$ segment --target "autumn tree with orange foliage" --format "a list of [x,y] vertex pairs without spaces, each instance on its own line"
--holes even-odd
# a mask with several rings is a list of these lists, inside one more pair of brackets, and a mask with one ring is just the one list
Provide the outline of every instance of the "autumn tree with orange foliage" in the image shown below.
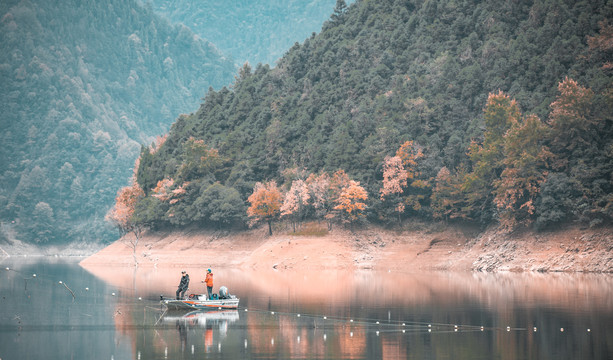
[[[136,181],[134,179],[131,185],[120,189],[117,194],[115,205],[107,214],[105,219],[119,229],[122,237],[132,249],[135,266],[139,266],[136,255],[136,248],[140,240],[142,233],[145,229],[145,225],[137,220],[135,214],[136,206],[140,200],[144,198],[145,194]],[[133,237],[127,237],[128,233],[132,233]]]
[[190,182],[186,182],[177,187],[174,180],[166,178],[157,182],[156,187],[152,189],[152,193],[151,196],[158,199],[162,201],[168,201],[170,205],[177,203],[182,195],[186,194],[186,187],[190,185]]
[[555,170],[572,171],[577,158],[584,158],[587,152],[594,149],[589,148],[595,145],[598,138],[600,121],[592,113],[592,102],[594,94],[591,90],[581,86],[575,81],[567,77],[558,86],[559,95],[551,105],[551,110],[549,121],[551,128],[551,148],[555,156],[553,166]]
[[152,193],[151,196],[158,199],[162,201],[166,201],[170,198],[172,191],[171,190],[175,183],[173,179],[166,178],[157,182],[156,187],[152,189]]
[[335,210],[336,202],[344,188],[349,185],[350,179],[348,175],[343,170],[339,170],[330,176],[326,171],[319,174],[310,174],[307,178],[306,182],[310,197],[309,203],[317,220],[324,220],[327,222],[328,230],[332,230],[332,221],[341,213],[337,210]]
[[381,200],[388,200],[394,204],[394,209],[398,214],[398,221],[400,221],[400,215],[405,211],[405,203],[401,195],[402,195],[407,185],[408,178],[408,174],[403,165],[402,159],[398,156],[394,156],[392,157],[388,156],[384,159],[383,170],[383,186],[380,190]]
[[[325,172],[318,175],[316,174],[310,174],[306,181],[309,191],[311,201],[310,202],[314,210],[315,217],[318,219],[327,219],[326,217],[331,211],[333,207],[332,195],[330,189],[330,176]],[[330,223],[328,227],[330,228]]]
[[604,70],[613,70],[613,63],[611,60],[613,57],[613,25],[608,24],[608,22],[603,20],[604,21],[599,22],[600,30],[596,36],[588,36],[587,41],[590,51],[590,57],[600,57],[603,63],[602,68]]
[[484,111],[485,129],[482,143],[473,140],[469,148],[468,155],[471,161],[472,169],[465,178],[461,187],[466,196],[467,204],[463,211],[466,218],[473,218],[477,215],[486,223],[493,217],[492,211],[493,197],[492,189],[494,181],[498,180],[504,168],[504,135],[512,126],[520,121],[520,111],[516,101],[501,91],[497,93],[490,93]]
[[330,178],[328,192],[331,203],[330,205],[331,207],[325,216],[328,223],[328,229],[331,230],[333,221],[336,220],[342,221],[343,219],[342,212],[337,209],[338,201],[344,189],[350,184],[351,180],[344,170],[340,169],[335,172]]
[[342,192],[344,188],[350,185],[351,180],[344,170],[337,170],[332,176],[329,183],[329,190],[331,194],[333,201],[339,197]]
[[293,181],[290,190],[285,195],[283,203],[280,209],[282,216],[291,218],[293,226],[294,232],[296,232],[296,224],[301,221],[303,217],[310,198],[309,189],[307,184],[304,180],[298,179]]
[[247,214],[251,219],[253,224],[263,221],[268,222],[269,235],[272,235],[272,222],[280,217],[280,209],[283,201],[283,197],[275,181],[270,181],[264,184],[259,182],[255,184],[253,192],[248,198],[248,202],[251,204],[247,210]]
[[364,216],[363,212],[367,206],[363,201],[368,200],[368,195],[365,189],[360,184],[360,183],[353,180],[350,180],[348,185],[343,188],[336,202],[335,209],[340,210],[342,219],[352,224]]
[[[610,88],[597,95],[590,89],[582,86],[574,80],[567,77],[558,86],[559,94],[551,105],[551,111],[548,121],[551,128],[549,143],[552,154],[552,176],[565,177],[570,188],[577,193],[572,203],[564,206],[582,221],[594,226],[613,217],[613,183],[611,176],[613,165],[613,143],[611,115],[613,111],[613,90]],[[539,207],[542,214],[547,214],[552,205]],[[553,178],[544,185],[548,189],[554,185]]]
[[154,142],[150,145],[149,150],[150,154],[154,154],[159,151],[159,149],[163,146],[167,139],[169,134],[165,134],[161,136],[157,136]]
[[418,160],[424,156],[421,148],[412,141],[407,141],[400,146],[395,156],[387,156],[384,161],[383,166],[383,185],[380,191],[380,199],[392,202],[395,211],[398,215],[398,220],[400,223],[400,217],[407,206],[416,211],[421,209],[421,202],[426,196],[420,191],[428,186],[427,182],[417,178],[421,173],[417,170]]
[[536,115],[530,115],[521,122],[513,125],[504,136],[504,151],[505,157],[503,161],[504,168],[499,179],[493,182],[495,195],[494,202],[499,211],[499,219],[503,227],[511,229],[520,224],[526,225],[534,222],[535,204],[542,184],[548,175],[546,169],[552,156],[548,149],[543,144],[548,129]]

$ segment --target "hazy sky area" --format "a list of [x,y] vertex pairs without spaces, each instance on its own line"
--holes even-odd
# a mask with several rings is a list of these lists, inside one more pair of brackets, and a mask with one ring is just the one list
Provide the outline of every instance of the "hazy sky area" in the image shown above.
[[[260,0],[238,1],[198,0],[149,0],[155,12],[175,23],[183,24],[202,37],[214,44],[224,53],[232,57],[236,64],[240,66],[247,61],[253,66],[259,63],[267,63],[273,66],[295,42],[301,43],[314,32],[319,33],[324,22],[329,19],[336,5],[336,0]],[[346,0],[347,5],[352,4],[355,0]]]

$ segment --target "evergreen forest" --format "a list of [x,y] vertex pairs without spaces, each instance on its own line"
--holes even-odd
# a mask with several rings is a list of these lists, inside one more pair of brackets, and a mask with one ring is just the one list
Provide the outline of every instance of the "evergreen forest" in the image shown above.
[[0,216],[1,222],[0,243],[12,239],[41,244],[76,242],[107,242],[116,239],[117,233],[103,218],[113,203],[117,189],[128,184],[141,144],[149,142],[157,135],[166,132],[178,114],[193,111],[209,86],[219,89],[233,79],[237,67],[211,44],[197,36],[184,26],[173,26],[150,11],[137,5],[135,1],[94,0],[2,0],[0,5],[0,144]]
[[530,227],[539,230],[570,223],[594,226],[610,223],[613,212],[613,63],[613,2],[609,0],[572,1],[568,0],[359,0],[350,5],[339,0],[321,31],[292,46],[275,65],[241,66],[232,84],[217,90],[210,87],[197,112],[177,117],[168,134],[142,146],[132,183],[118,192],[116,204],[108,217],[123,230],[191,226],[219,228],[243,227],[258,222],[272,222],[285,219],[296,226],[314,220],[354,226],[368,222],[392,226],[411,218],[447,222],[473,222],[485,226],[497,224],[506,228]]

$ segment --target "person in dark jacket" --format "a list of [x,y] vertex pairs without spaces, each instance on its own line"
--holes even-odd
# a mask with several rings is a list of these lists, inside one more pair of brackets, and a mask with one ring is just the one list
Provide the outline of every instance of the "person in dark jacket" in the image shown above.
[[184,299],[185,294],[188,289],[189,285],[189,275],[185,272],[187,271],[182,271],[182,276],[180,282],[180,283],[176,292],[176,298],[177,300],[182,299]]

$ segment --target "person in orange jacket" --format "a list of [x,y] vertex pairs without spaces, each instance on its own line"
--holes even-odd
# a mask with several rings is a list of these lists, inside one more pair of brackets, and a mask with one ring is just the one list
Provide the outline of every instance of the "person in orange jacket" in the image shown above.
[[212,298],[213,280],[213,274],[210,268],[206,270],[208,271],[207,272],[206,277],[204,281],[205,282],[207,287],[208,299],[210,299]]

